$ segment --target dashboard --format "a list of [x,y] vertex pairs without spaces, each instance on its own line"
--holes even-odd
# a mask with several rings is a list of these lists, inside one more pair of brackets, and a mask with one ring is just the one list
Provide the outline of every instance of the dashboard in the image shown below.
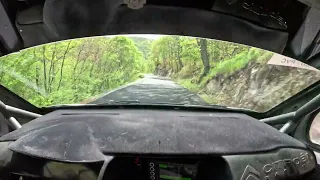
[[147,180],[270,180],[305,179],[316,168],[316,160],[313,152],[302,143],[266,124],[246,115],[237,113],[218,113],[150,110],[124,110],[73,110],[55,111],[26,124],[22,128],[0,137],[0,180],[35,180],[39,179],[54,180],[126,180],[130,179]]
[[241,180],[262,180],[295,179],[299,180],[307,177],[315,166],[315,160],[312,152],[296,149],[288,148],[262,154],[214,156],[182,156],[178,157],[148,156],[133,156],[127,155],[105,156],[105,161],[95,162],[63,162],[33,157],[8,150],[1,152],[0,178],[4,180],[126,180],[130,179],[145,180]]
[[[225,169],[227,169],[226,162],[221,158],[167,158],[137,157],[114,157],[109,161],[105,170],[104,169],[102,179],[117,180],[137,179],[142,180],[182,180],[211,179],[212,177],[224,179],[228,179],[228,174],[226,174]],[[32,179],[32,180],[53,179],[96,180],[101,172],[103,166],[103,162],[79,163],[69,163],[36,158],[20,154],[13,153],[12,160],[7,164],[1,164],[3,165],[0,170],[1,179],[21,180]]]

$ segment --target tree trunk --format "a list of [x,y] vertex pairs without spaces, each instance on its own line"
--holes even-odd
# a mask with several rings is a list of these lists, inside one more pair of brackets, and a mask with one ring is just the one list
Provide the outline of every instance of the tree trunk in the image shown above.
[[183,68],[183,64],[181,60],[182,46],[181,47],[180,43],[178,43],[177,56],[177,58],[179,66],[178,71],[179,71]]
[[201,76],[199,81],[201,81],[201,79],[207,75],[210,69],[210,65],[209,60],[207,49],[207,40],[205,39],[197,39],[197,42],[200,48],[201,59],[203,63],[204,68],[203,70],[203,74]]
[[81,47],[79,50],[77,57],[76,63],[74,67],[73,68],[73,76],[72,74],[73,78],[74,86],[76,86],[77,82],[76,84],[77,79],[77,75],[76,74],[77,68],[81,61],[81,54],[84,48],[84,47],[82,44]]
[[63,77],[63,70],[66,57],[66,56],[69,51],[69,49],[71,42],[70,40],[65,51],[62,58],[62,61],[60,69],[60,76],[59,83],[57,88],[57,92],[60,88]]
[[43,57],[43,72],[44,80],[43,78],[44,82],[44,87],[46,92],[48,92],[47,87],[47,79],[46,64],[46,59],[45,54],[46,48],[47,47],[43,46],[42,51],[43,55],[42,53]]
[[100,50],[99,46],[96,50],[96,51],[94,55],[94,60],[92,62],[90,70],[89,77],[92,77],[93,70],[96,64],[100,63],[99,62],[100,57],[98,55],[100,51]]
[[48,75],[49,75],[48,80],[47,89],[48,87],[48,92],[51,93],[52,89],[52,85],[54,78],[55,63],[56,55],[57,47],[57,43],[55,43],[50,62],[49,70]]

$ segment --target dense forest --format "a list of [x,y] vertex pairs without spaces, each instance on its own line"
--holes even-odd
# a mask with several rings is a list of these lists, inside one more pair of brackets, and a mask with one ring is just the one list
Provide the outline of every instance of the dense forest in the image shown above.
[[[85,103],[98,96],[111,90],[141,78],[143,74],[151,74],[168,77],[182,86],[197,94],[209,103],[246,108],[260,111],[264,111],[286,99],[314,82],[320,78],[316,72],[286,67],[276,68],[265,65],[274,53],[243,45],[221,41],[179,36],[163,36],[154,40],[140,37],[112,36],[114,37],[97,37],[68,40],[34,47],[0,58],[0,83],[26,100],[37,106],[46,106],[60,104]],[[293,89],[287,89],[280,93],[279,85],[285,81],[288,87],[293,87]],[[277,98],[268,98],[271,93],[278,93]],[[264,92],[267,87],[272,87],[268,93]],[[292,79],[287,79],[289,75],[293,75]],[[306,81],[300,82],[303,77]],[[251,92],[252,96],[246,96]],[[300,78],[294,77],[298,74]],[[261,99],[255,100],[257,96]]]

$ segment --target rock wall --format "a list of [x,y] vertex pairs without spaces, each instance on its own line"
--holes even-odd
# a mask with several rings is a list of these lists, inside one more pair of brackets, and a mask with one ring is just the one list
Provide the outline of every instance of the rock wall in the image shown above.
[[241,108],[249,109],[263,112],[268,110],[289,98],[305,88],[319,80],[320,74],[313,71],[288,67],[262,64],[255,62],[250,62],[246,67],[230,75],[218,75],[209,81],[201,93],[204,93],[215,99],[215,101],[222,105]]

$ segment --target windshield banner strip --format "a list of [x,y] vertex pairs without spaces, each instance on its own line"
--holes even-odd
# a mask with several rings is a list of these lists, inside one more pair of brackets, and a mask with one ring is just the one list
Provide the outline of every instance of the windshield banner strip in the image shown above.
[[267,64],[277,65],[284,66],[300,68],[305,69],[311,70],[320,73],[320,70],[317,69],[309,65],[294,59],[278,54],[275,53],[272,57],[268,62]]

